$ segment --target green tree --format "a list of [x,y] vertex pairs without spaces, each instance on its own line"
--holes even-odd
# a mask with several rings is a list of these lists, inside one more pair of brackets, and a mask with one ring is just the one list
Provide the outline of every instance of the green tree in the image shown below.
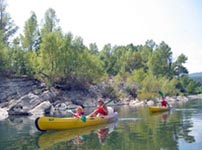
[[153,48],[156,46],[151,46],[151,47],[146,44],[147,45],[142,46],[138,46],[140,47],[138,48],[140,52],[141,55],[143,68],[146,73],[148,70],[148,64],[149,60],[152,55],[153,51]]
[[55,81],[57,76],[60,76],[60,72],[58,72],[59,68],[60,68],[59,65],[60,61],[63,61],[61,60],[60,59],[60,52],[63,47],[64,46],[63,41],[62,33],[60,32],[51,32],[53,33],[48,33],[42,37],[42,41],[43,41],[41,44],[40,54],[41,60],[41,72],[49,78],[49,80],[54,82]]
[[58,71],[57,73],[58,67],[57,69],[60,56],[60,49],[62,49],[63,45],[63,36],[59,26],[58,25],[59,20],[57,18],[55,10],[54,10],[51,8],[49,8],[45,13],[44,20],[43,18],[43,23],[41,31],[41,40],[39,56],[40,57],[39,62],[40,62],[39,73],[43,75],[43,77],[47,78],[48,80],[49,81],[54,82],[54,81],[59,73]]
[[142,58],[139,52],[133,52],[135,53],[127,52],[128,58],[126,61],[126,66],[125,67],[127,72],[128,72],[132,73],[133,71],[133,70],[142,68],[143,66],[142,62]]
[[9,14],[9,13],[6,12],[6,6],[7,8],[6,1],[4,0],[0,0],[0,71],[3,72],[9,72],[8,70],[10,66],[9,63],[9,54],[8,50],[9,40],[12,36],[17,31],[18,27],[16,26],[15,26],[14,22],[11,18]]
[[179,77],[183,75],[184,75],[188,74],[188,70],[182,65],[185,64],[188,58],[183,54],[179,55],[181,56],[178,56],[177,60],[172,64],[173,75]]
[[71,60],[73,57],[73,64],[71,65],[75,66],[72,68],[71,76],[73,77],[74,75],[74,79],[79,83],[77,84],[90,83],[95,83],[97,79],[98,82],[102,76],[104,72],[102,64],[98,57],[93,54],[85,47],[83,43],[83,39],[80,37],[76,37],[72,42],[72,53]]
[[186,90],[188,94],[199,94],[196,92],[197,84],[194,80],[190,80],[187,86],[186,85]]
[[153,50],[156,49],[157,45],[153,40],[148,40],[145,42],[145,46]]
[[45,12],[44,22],[42,26],[42,34],[47,34],[45,33],[53,32],[57,30],[60,30],[60,27],[58,26],[59,20],[56,15],[56,13],[54,9],[50,8]]
[[24,49],[27,50],[38,50],[39,48],[40,36],[38,27],[37,18],[36,14],[33,12],[31,12],[31,17],[25,22],[24,31],[24,37],[23,35],[21,36],[22,40],[22,44]]
[[185,75],[179,78],[179,85],[178,83],[177,87],[180,91],[186,95],[191,94],[198,94],[197,92],[198,88],[197,88],[198,86],[196,82],[188,76],[186,75]]
[[113,67],[113,62],[111,61],[112,53],[112,48],[111,44],[106,44],[100,52],[99,58],[100,58],[104,65],[104,69],[107,74],[111,75],[115,74],[114,73],[112,69]]
[[0,31],[3,37],[2,39],[5,43],[9,44],[9,38],[11,38],[16,32],[18,28],[14,23],[14,22],[11,18],[9,13],[6,12],[6,6],[7,8],[6,1],[7,0],[0,0]]
[[151,74],[148,74],[141,83],[141,87],[140,85],[141,88],[138,89],[138,98],[142,100],[142,99],[146,99],[155,98],[157,96],[157,92],[161,89],[162,82],[158,81],[160,80],[158,79]]
[[26,75],[29,73],[27,72],[29,68],[27,66],[29,63],[26,56],[26,51],[22,50],[22,48],[20,46],[20,40],[19,38],[15,38],[13,41],[13,47],[8,49],[8,53],[10,57],[8,58],[9,62],[9,69],[13,71],[11,72],[18,75]]
[[2,72],[5,68],[6,62],[7,52],[5,48],[5,43],[3,41],[3,35],[1,31],[0,32],[0,71]]
[[135,81],[139,84],[141,84],[143,80],[144,80],[147,75],[147,74],[144,70],[143,68],[135,70],[134,70],[132,74],[133,77]]
[[128,50],[128,48],[124,46],[117,46],[113,48],[113,50],[112,54],[110,58],[111,60],[110,59],[111,65],[111,71],[113,76],[114,74],[114,76],[118,74],[118,73],[122,74],[123,72],[123,75],[126,71],[126,65],[127,57],[126,53]]
[[165,42],[161,42],[159,46],[157,48],[152,54],[152,55],[149,60],[148,65],[149,69],[153,75],[157,77],[162,76],[170,77],[172,74],[171,70],[172,60],[172,52],[170,48]]
[[98,48],[96,44],[97,43],[90,43],[89,48],[89,49],[91,53],[96,55],[97,53],[98,55]]

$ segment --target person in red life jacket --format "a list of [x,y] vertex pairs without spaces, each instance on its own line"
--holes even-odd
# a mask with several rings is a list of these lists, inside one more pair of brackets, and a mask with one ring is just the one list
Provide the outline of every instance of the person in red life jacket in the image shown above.
[[165,98],[164,96],[161,102],[161,106],[164,107],[169,107],[169,105]]
[[106,105],[104,105],[104,101],[101,99],[99,99],[98,102],[98,104],[96,108],[89,116],[91,117],[100,116],[104,116],[108,115],[108,110]]
[[82,107],[80,106],[79,105],[76,109],[76,112],[74,114],[75,117],[79,117],[83,115],[84,115],[84,111]]

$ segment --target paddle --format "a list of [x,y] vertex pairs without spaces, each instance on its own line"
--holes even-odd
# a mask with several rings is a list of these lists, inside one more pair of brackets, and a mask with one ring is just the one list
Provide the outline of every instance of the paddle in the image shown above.
[[[161,91],[158,92],[161,97],[164,98],[164,93]],[[167,103],[168,107],[171,108],[173,107],[171,105]]]
[[67,109],[67,113],[68,112],[72,114],[76,117],[81,119],[83,121],[81,122],[86,122],[86,116],[82,115],[79,117],[80,116],[75,116],[75,113],[71,111],[73,110],[71,110]]
[[107,105],[108,104],[114,100],[112,99],[108,100],[107,102],[105,102],[103,106]]
[[160,91],[158,92],[161,97],[164,97],[164,95],[162,91]]

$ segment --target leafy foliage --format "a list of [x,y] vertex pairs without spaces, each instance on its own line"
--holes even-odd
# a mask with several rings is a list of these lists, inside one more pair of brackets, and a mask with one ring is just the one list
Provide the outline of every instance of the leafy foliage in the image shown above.
[[3,42],[6,42],[4,43],[9,44],[9,38],[10,38],[15,34],[18,29],[18,28],[14,23],[14,22],[11,18],[9,13],[6,12],[6,6],[7,8],[6,1],[7,0],[1,0],[0,3],[0,13],[1,11],[0,18],[0,30]]
[[[188,59],[183,53],[173,62],[171,48],[163,41],[158,45],[152,40],[147,40],[144,45],[135,45],[131,44],[119,46],[112,46],[110,43],[105,45],[100,51],[95,43],[90,44],[88,49],[84,44],[82,38],[78,36],[74,37],[72,33],[64,33],[59,25],[59,21],[54,10],[51,8],[46,11],[41,27],[38,24],[37,17],[34,12],[31,13],[31,17],[25,22],[24,30],[21,36],[14,39],[10,47],[7,46],[8,39],[14,32],[16,27],[10,23],[11,18],[3,19],[7,22],[0,24],[0,38],[2,39],[0,43],[0,70],[3,72],[10,72],[16,75],[25,75],[39,79],[47,83],[51,86],[60,85],[69,90],[73,89],[82,90],[86,89],[90,84],[98,84],[102,82],[108,82],[110,78],[113,82],[106,87],[102,94],[105,96],[117,97],[129,97],[143,99],[153,98],[159,96],[157,91],[162,91],[165,95],[192,94],[197,94],[202,92],[201,84],[194,81],[188,77],[188,71],[184,65]],[[3,3],[1,3],[4,16],[0,17],[6,17],[5,7]],[[10,32],[5,32],[6,25],[12,27]]]
[[39,42],[40,36],[38,27],[37,18],[36,14],[33,11],[31,15],[31,16],[27,21],[25,24],[24,31],[24,35],[25,36],[21,35],[23,48],[26,50],[38,50],[39,46]]

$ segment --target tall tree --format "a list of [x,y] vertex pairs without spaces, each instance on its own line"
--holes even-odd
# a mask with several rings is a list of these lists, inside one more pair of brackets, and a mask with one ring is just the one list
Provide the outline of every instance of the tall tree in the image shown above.
[[125,73],[126,69],[126,62],[128,58],[126,53],[128,52],[126,51],[131,51],[132,53],[133,49],[132,50],[133,46],[131,43],[131,45],[125,46],[118,46],[114,48],[111,59],[111,63],[114,65],[111,67],[111,69],[113,73],[113,75],[117,75],[119,73]]
[[139,69],[142,67],[143,67],[143,63],[142,58],[139,52],[135,52],[131,54],[129,52],[128,55],[129,53],[128,58],[126,62],[126,71],[131,73],[134,71],[132,70]]
[[139,47],[140,55],[141,53],[142,63],[143,67],[146,72],[148,69],[148,63],[149,59],[152,55],[153,49],[147,45],[146,45]]
[[8,54],[5,48],[5,43],[3,41],[3,35],[1,31],[0,32],[0,72],[1,72],[6,68],[7,60],[7,54]]
[[104,69],[106,73],[111,74],[113,74],[111,72],[111,68],[112,66],[110,60],[112,52],[112,49],[111,44],[107,44],[105,45],[104,45],[103,49],[101,51],[99,56],[104,65]]
[[21,36],[22,40],[22,44],[24,49],[27,50],[37,50],[39,48],[40,36],[38,27],[37,18],[36,14],[33,12],[31,12],[31,16],[26,22],[24,28],[24,37],[23,35]]
[[42,29],[42,34],[43,34],[47,33],[52,32],[59,29],[58,25],[59,21],[59,19],[57,19],[56,13],[54,9],[50,8],[45,12],[44,23]]
[[98,48],[96,43],[90,43],[89,45],[89,49],[92,54],[98,54]]
[[27,68],[26,67],[27,61],[26,63],[25,51],[22,50],[19,43],[20,43],[20,42],[19,38],[15,38],[13,41],[12,48],[11,47],[8,51],[8,53],[10,57],[8,58],[10,67],[9,67],[12,72],[19,75],[21,74],[25,75],[26,73]]
[[153,75],[158,77],[159,76],[165,76],[170,77],[171,73],[172,57],[172,52],[170,48],[165,42],[161,42],[159,46],[157,48],[152,54],[152,56],[151,56],[148,64],[151,72],[152,72]]
[[177,60],[172,64],[172,68],[174,76],[180,77],[180,76],[188,74],[188,70],[182,65],[185,64],[188,58],[183,54],[179,55],[181,56],[178,56]]
[[152,40],[147,40],[145,43],[145,45],[152,49],[153,51],[157,46],[157,44]]
[[58,71],[58,70],[60,67],[58,66],[59,62],[62,62],[62,60],[60,60],[61,50],[62,50],[64,45],[63,40],[63,36],[61,32],[53,32],[51,33],[47,33],[47,34],[43,36],[42,41],[43,41],[41,45],[40,54],[41,58],[41,73],[42,71],[44,75],[45,73],[53,82],[54,80],[54,78],[60,74]]
[[14,23],[14,22],[11,18],[9,13],[6,12],[6,6],[7,8],[6,1],[7,0],[0,0],[0,32],[2,33],[3,37],[3,41],[7,44],[9,44],[9,38],[16,33],[18,28]]
[[58,65],[57,63],[59,59],[60,48],[61,50],[63,46],[63,39],[62,41],[63,36],[61,32],[61,30],[59,30],[58,25],[59,20],[57,18],[55,10],[54,10],[51,8],[49,8],[45,13],[44,20],[43,18],[43,23],[41,31],[41,39],[42,43],[40,45],[40,53],[41,59],[40,70],[39,72],[41,73],[50,80],[54,81],[55,76],[57,76],[57,69]]

